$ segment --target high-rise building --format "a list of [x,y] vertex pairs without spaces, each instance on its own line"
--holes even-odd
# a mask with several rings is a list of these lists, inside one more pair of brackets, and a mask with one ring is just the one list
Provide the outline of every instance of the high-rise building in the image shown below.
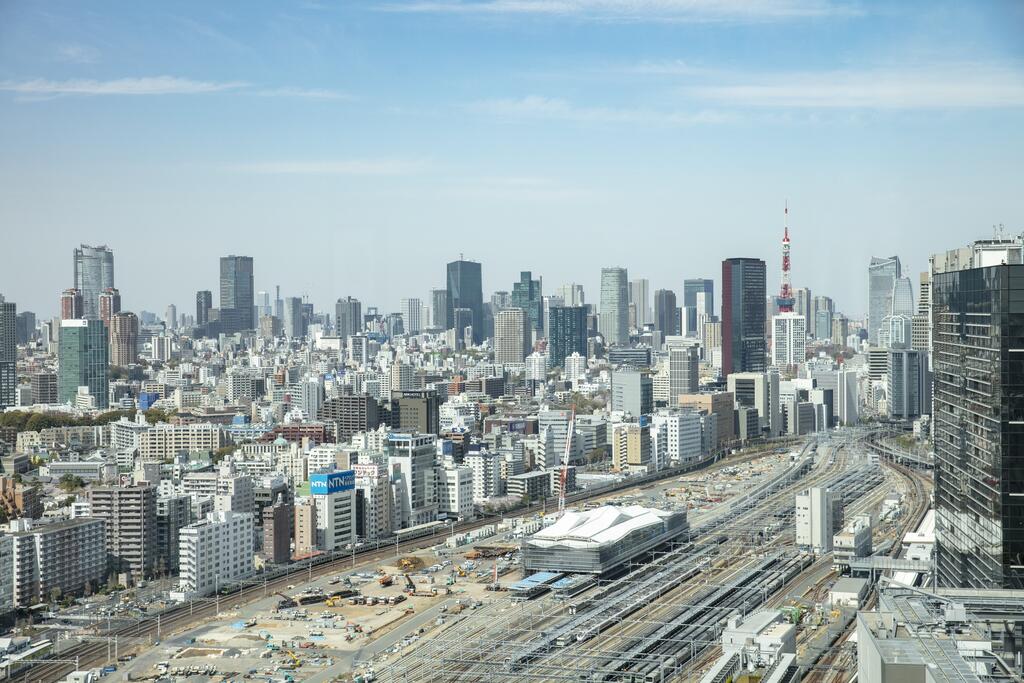
[[761,429],[768,432],[771,436],[779,436],[783,430],[778,372],[768,372],[766,373],[732,373],[727,378],[727,391],[733,395],[735,408],[749,408],[757,410]]
[[586,308],[582,306],[559,306],[549,308],[549,330],[548,347],[549,361],[552,366],[562,366],[566,358],[577,352],[585,361],[587,354],[587,341]]
[[103,520],[107,538],[107,553],[112,567],[119,571],[130,572],[136,579],[142,579],[156,564],[157,553],[156,532],[156,487],[145,484],[138,486],[94,486],[89,489],[89,516]]
[[714,316],[714,284],[712,279],[697,279],[686,279],[684,282],[684,293],[682,305],[697,308],[699,292],[704,294],[704,306],[703,310],[699,312],[709,317]]
[[169,304],[166,309],[165,316],[165,325],[168,330],[175,330],[178,326],[178,319],[176,306],[173,304]]
[[913,292],[911,281],[909,277],[897,277],[893,283],[891,315],[901,315],[912,316],[915,312]]
[[729,258],[722,263],[722,373],[726,376],[734,372],[761,372],[765,371],[767,354],[765,321],[766,279],[766,265],[763,260],[750,258]]
[[930,412],[930,379],[928,375],[927,352],[904,347],[891,349],[889,353],[886,391],[888,411],[888,417],[897,420],[912,420]]
[[436,480],[437,448],[436,436],[427,434],[391,433],[387,438],[385,448],[394,483],[396,514],[401,529],[437,520],[438,504]]
[[106,576],[107,560],[104,544],[104,523],[100,520],[87,517],[40,523],[25,518],[12,521],[10,527],[13,546],[13,567],[9,570],[14,576],[14,606],[27,608],[49,599],[56,590],[60,595],[73,596],[97,589]]
[[654,319],[655,328],[662,332],[662,337],[678,335],[681,331],[676,328],[677,316],[676,294],[671,290],[660,289],[655,292]]
[[624,367],[613,370],[611,381],[611,410],[620,411],[637,417],[650,414],[653,410],[653,379],[649,372],[630,367]]
[[121,310],[121,297],[118,289],[114,288],[106,288],[99,295],[99,318],[109,327],[110,321],[113,316]]
[[669,405],[674,406],[678,405],[679,396],[683,394],[692,394],[697,393],[699,386],[699,347],[693,343],[680,345],[672,345],[669,349],[668,367],[669,375]]
[[420,333],[423,329],[422,320],[422,301],[418,298],[407,298],[401,300],[401,314],[403,321],[403,326],[405,334],[410,335],[415,335]]
[[284,312],[283,327],[285,336],[291,339],[300,338],[304,336],[304,321],[302,309],[302,300],[298,297],[287,297],[284,301]]
[[527,315],[529,329],[538,331],[543,328],[542,293],[542,281],[532,279],[532,271],[522,271],[518,282],[513,283],[513,288],[510,299],[510,305],[524,310]]
[[356,512],[355,473],[350,470],[310,474],[310,490],[316,509],[316,545],[318,549],[328,552],[338,551],[355,542]]
[[123,367],[136,363],[138,355],[139,333],[139,322],[137,316],[131,312],[119,312],[111,317],[109,330],[110,346],[110,361],[111,365]]
[[636,327],[641,330],[644,325],[652,322],[653,314],[650,308],[649,287],[649,281],[644,278],[631,281],[629,287],[630,301],[635,307]]
[[628,306],[629,294],[627,269],[619,267],[602,268],[601,275],[600,314],[599,330],[606,346],[621,345],[627,344],[629,340],[628,315]]
[[33,405],[47,405],[59,403],[57,375],[51,372],[37,372],[30,377],[30,382],[31,400]]
[[252,257],[232,255],[220,258],[220,330],[229,334],[245,330],[255,330],[254,305],[254,276]]
[[934,259],[931,286],[934,407],[935,493],[938,584],[952,587],[1024,589],[1024,536],[1020,533],[1022,509],[1018,496],[1024,489],[1024,472],[1016,465],[1016,455],[1024,450],[1024,433],[1018,423],[1024,419],[1024,406],[1019,389],[1024,383],[1024,372],[1017,357],[1018,332],[1024,325],[1024,302],[1024,265],[994,265],[975,268],[969,258],[959,271]]
[[37,337],[37,323],[35,314],[30,311],[24,311],[17,314],[16,321],[16,344],[27,344],[32,341]]
[[6,408],[16,406],[17,379],[16,375],[17,365],[17,333],[16,326],[17,312],[15,303],[6,301],[0,294],[0,411]]
[[61,295],[60,307],[62,320],[75,319],[79,319],[84,317],[84,309],[83,296],[81,290],[74,288],[64,289]]
[[[449,321],[459,323],[454,314],[457,309],[469,309],[471,316],[472,340],[475,345],[481,343],[484,338],[484,319],[481,264],[477,262],[460,260],[447,263],[446,316]],[[456,325],[456,334],[461,337],[463,329]]]
[[496,364],[515,364],[522,363],[530,349],[531,332],[526,312],[523,308],[510,308],[498,312],[495,319],[494,352],[494,359]]
[[343,298],[339,298],[336,304],[336,336],[345,338],[363,331],[363,319],[361,302],[353,297],[349,296]]
[[227,511],[209,512],[205,518],[180,530],[180,547],[179,556],[180,570],[179,587],[185,595],[200,596],[216,592],[219,586],[231,584],[252,574],[254,570],[254,539],[252,515]]
[[58,349],[58,376],[59,398],[61,402],[74,404],[80,387],[87,387],[90,395],[95,398],[97,408],[108,408],[108,363],[109,353],[107,329],[99,319],[70,319],[62,321]]
[[795,507],[796,527],[796,546],[809,548],[816,554],[822,554],[831,551],[834,531],[834,492],[826,488],[814,487],[796,495]]
[[887,258],[872,257],[868,269],[869,289],[868,340],[871,345],[878,345],[878,334],[884,317],[891,314],[893,309],[893,289],[896,279],[901,277],[901,267],[899,258],[895,255]]
[[99,318],[99,294],[106,289],[114,287],[114,263],[112,250],[105,246],[93,247],[83,244],[74,250],[74,287],[81,291],[83,306],[83,317],[93,319]]
[[210,320],[210,313],[213,301],[212,296],[212,292],[208,290],[199,290],[196,295],[196,325],[200,327],[206,326]]
[[450,329],[451,326],[448,314],[447,297],[447,289],[431,289],[432,315],[432,327],[443,330]]
[[556,295],[561,297],[565,306],[585,306],[585,300],[583,286],[575,283],[569,283],[564,285],[556,291]]
[[807,334],[805,317],[800,314],[791,312],[789,313],[781,313],[773,317],[773,327],[772,364],[780,369],[794,368],[803,364],[806,360],[806,346]]

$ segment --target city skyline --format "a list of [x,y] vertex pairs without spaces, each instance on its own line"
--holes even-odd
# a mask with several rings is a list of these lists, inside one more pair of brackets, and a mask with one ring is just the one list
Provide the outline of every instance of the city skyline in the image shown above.
[[[331,7],[252,5],[244,15],[191,3],[156,18],[126,3],[108,18],[69,4],[5,7],[0,52],[0,109],[12,132],[0,168],[8,201],[0,203],[0,219],[11,235],[3,260],[6,296],[46,316],[59,289],[71,286],[65,252],[81,244],[109,244],[118,254],[117,281],[129,310],[187,309],[198,288],[215,289],[216,256],[244,252],[256,261],[256,289],[308,296],[320,308],[349,293],[390,310],[445,284],[437,271],[460,251],[484,264],[484,291],[509,289],[523,270],[597,291],[600,268],[619,264],[657,289],[681,290],[684,278],[715,277],[718,263],[729,257],[758,257],[768,262],[768,291],[777,291],[784,202],[789,201],[794,286],[839,294],[838,307],[856,317],[867,311],[867,290],[853,284],[872,255],[898,254],[912,275],[925,269],[923,234],[935,245],[968,243],[1003,222],[1012,234],[1024,203],[1012,186],[1023,137],[1017,122],[1024,99],[1019,8],[1008,5],[841,5],[815,0],[741,3],[614,2],[582,3],[402,2]],[[188,278],[153,277],[154,239],[163,261],[188,263]],[[566,263],[563,255],[582,246],[585,258]]]

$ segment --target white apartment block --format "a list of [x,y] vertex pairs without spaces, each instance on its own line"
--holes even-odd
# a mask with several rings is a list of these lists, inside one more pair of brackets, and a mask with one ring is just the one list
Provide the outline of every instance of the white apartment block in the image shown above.
[[180,574],[179,585],[181,592],[187,596],[203,596],[215,592],[219,586],[226,585],[251,575],[254,567],[254,539],[252,515],[223,511],[209,513],[205,519],[182,528],[179,533],[179,558]]

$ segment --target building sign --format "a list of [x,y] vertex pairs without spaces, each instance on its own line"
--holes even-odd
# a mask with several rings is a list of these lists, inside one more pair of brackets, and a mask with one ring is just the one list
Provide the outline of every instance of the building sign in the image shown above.
[[354,489],[355,485],[355,472],[351,470],[344,471],[314,474],[310,476],[310,491],[312,495],[327,495],[335,493]]

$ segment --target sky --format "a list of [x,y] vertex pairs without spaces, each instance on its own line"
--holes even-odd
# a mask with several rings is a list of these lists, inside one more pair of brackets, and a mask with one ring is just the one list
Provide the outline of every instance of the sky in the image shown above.
[[1024,4],[1012,2],[836,2],[822,0],[405,0],[280,3],[0,2],[0,294],[43,317],[57,314],[59,292],[72,284],[72,249],[80,243],[110,245],[124,309],[191,312],[198,288],[217,291],[219,255],[253,255],[256,289],[309,298],[320,311],[348,294],[392,312],[406,296],[429,300],[429,289],[444,286],[445,263],[462,255],[483,264],[484,293],[510,289],[522,269],[543,277],[546,292],[570,281],[584,284],[588,302],[597,303],[600,267],[617,266],[681,296],[684,278],[720,276],[723,257],[758,257],[768,262],[768,291],[778,290],[784,205],[789,207],[793,284],[834,298],[839,311],[858,318],[867,310],[867,265],[872,255],[899,255],[914,281],[932,253],[992,235],[996,223],[1012,233],[1024,232],[1021,164],[1024,148]]

